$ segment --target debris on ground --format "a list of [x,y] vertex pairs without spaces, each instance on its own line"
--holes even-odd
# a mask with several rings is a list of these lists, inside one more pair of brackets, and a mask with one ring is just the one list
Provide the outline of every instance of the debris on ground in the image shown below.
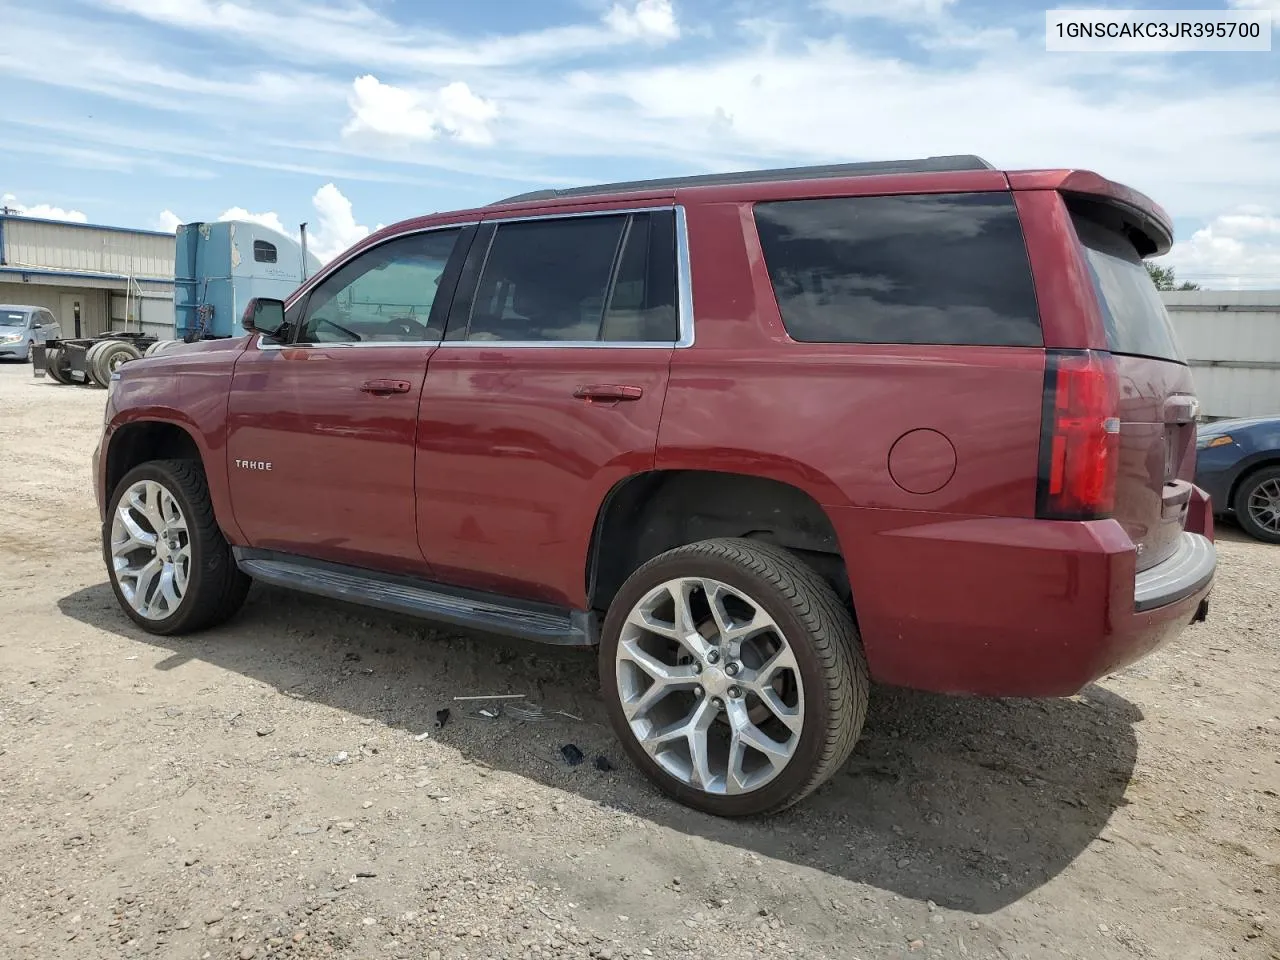
[[566,762],[571,766],[576,766],[582,763],[585,757],[582,751],[575,745],[571,743],[561,746],[560,751]]

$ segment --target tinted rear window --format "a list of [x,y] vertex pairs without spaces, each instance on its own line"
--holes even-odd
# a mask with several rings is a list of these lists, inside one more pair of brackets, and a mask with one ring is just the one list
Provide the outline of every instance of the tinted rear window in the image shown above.
[[1134,246],[1121,234],[1077,213],[1074,218],[1077,234],[1083,245],[1099,302],[1110,348],[1115,353],[1136,355],[1179,362],[1183,362],[1164,304]]
[[1008,192],[800,200],[759,203],[754,207],[757,229],[783,321],[792,339],[811,342],[1037,346],[1043,343],[1028,257],[1012,196]]

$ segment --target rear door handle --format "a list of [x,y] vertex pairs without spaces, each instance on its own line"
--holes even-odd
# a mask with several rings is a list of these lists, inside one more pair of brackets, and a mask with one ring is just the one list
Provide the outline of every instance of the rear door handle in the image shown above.
[[410,391],[412,385],[409,381],[385,379],[368,380],[360,385],[360,391],[378,395],[405,393]]
[[635,385],[581,385],[574,392],[574,397],[589,402],[607,402],[632,401],[640,399],[643,394],[643,388]]

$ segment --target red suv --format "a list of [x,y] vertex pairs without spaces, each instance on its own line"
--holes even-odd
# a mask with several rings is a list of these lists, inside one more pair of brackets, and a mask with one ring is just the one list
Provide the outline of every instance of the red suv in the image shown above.
[[113,382],[95,468],[110,579],[124,611],[147,631],[167,635],[218,625],[239,608],[251,579],[496,633],[559,644],[598,646],[602,695],[626,753],[661,788],[691,806],[727,816],[777,811],[806,796],[843,765],[864,723],[870,680],[942,692],[1004,696],[1065,696],[1151,651],[1205,616],[1216,561],[1208,497],[1193,484],[1197,399],[1143,259],[1170,249],[1170,218],[1145,196],[1085,171],[1000,172],[975,156],[686,177],[525,194],[484,208],[407,220],[362,240],[283,302],[254,300],[245,312],[246,337],[199,343],[123,366]]

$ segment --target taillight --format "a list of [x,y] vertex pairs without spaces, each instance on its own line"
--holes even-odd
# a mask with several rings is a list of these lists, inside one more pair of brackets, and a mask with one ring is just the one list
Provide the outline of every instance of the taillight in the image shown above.
[[1090,520],[1108,517],[1114,509],[1119,450],[1119,376],[1114,360],[1109,353],[1093,351],[1047,351],[1036,515],[1043,519]]

